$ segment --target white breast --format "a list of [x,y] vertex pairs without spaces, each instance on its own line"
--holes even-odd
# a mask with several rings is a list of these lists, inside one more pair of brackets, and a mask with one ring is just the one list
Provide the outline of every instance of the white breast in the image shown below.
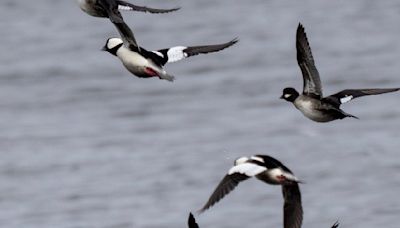
[[130,67],[144,66],[148,66],[149,65],[149,61],[141,55],[139,53],[131,51],[128,49],[124,47],[122,47],[117,51],[117,55],[119,58],[127,68]]

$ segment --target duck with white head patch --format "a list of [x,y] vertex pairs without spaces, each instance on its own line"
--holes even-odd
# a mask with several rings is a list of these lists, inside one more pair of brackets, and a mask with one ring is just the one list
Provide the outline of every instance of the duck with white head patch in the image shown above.
[[221,51],[222,50],[231,46],[238,42],[238,40],[234,39],[226,43],[212,45],[196,46],[179,46],[153,51],[148,51],[144,48],[138,46],[133,34],[127,25],[125,23],[121,24],[115,24],[122,38],[109,38],[102,50],[106,51],[118,57],[128,71],[137,76],[143,78],[157,77],[164,80],[173,81],[174,77],[166,72],[163,68],[165,64],[178,61],[195,55]]
[[249,157],[242,157],[235,160],[234,165],[220,182],[205,205],[198,212],[203,212],[211,207],[219,201],[226,195],[232,191],[239,183],[252,177],[254,177],[266,183],[274,185],[282,185],[282,192],[284,199],[284,228],[297,228],[301,227],[303,216],[303,211],[301,201],[301,195],[298,183],[302,182],[285,166],[279,161],[272,157],[265,155],[256,155]]
[[136,41],[130,28],[126,25],[122,16],[119,10],[132,11],[137,11],[155,13],[166,13],[175,11],[181,8],[163,9],[155,9],[142,6],[138,6],[121,0],[77,0],[80,7],[83,11],[92,16],[109,18],[112,23],[116,26],[119,32],[123,32],[123,35],[132,39],[131,42],[136,44]]
[[303,75],[303,93],[301,94],[291,87],[284,89],[281,98],[289,102],[293,103],[295,107],[299,110],[308,118],[317,122],[327,122],[348,117],[358,118],[355,116],[347,113],[340,109],[340,105],[358,97],[370,95],[374,95],[398,91],[400,88],[372,89],[347,89],[327,97],[323,97],[322,90],[322,86],[319,74],[314,62],[310,46],[303,26],[299,24],[297,29],[296,38],[297,60]]
[[[292,172],[291,170],[281,163],[281,162],[270,156],[264,155],[255,155],[250,157],[241,157],[235,160],[234,165],[220,182],[212,194],[207,202],[199,211],[201,213],[208,209],[221,200],[226,195],[230,193],[239,183],[252,177],[254,177],[266,183],[273,185],[282,185],[282,194],[284,199],[283,212],[284,212],[283,219],[283,228],[301,228],[303,219],[303,212],[301,196],[299,187],[299,183],[302,183]],[[337,228],[339,224],[337,222],[330,228]]]

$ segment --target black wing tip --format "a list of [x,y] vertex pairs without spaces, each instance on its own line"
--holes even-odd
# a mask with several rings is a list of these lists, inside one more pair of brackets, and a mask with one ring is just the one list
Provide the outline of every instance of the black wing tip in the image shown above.
[[229,42],[235,44],[240,41],[239,37],[236,37]]
[[297,28],[297,33],[300,34],[301,33],[305,33],[305,29],[302,23],[300,21]]
[[191,224],[193,222],[195,222],[195,219],[191,211],[189,214],[188,223]]
[[224,44],[225,46],[223,49],[230,47],[234,45],[239,42],[239,38],[237,37],[235,37],[235,38],[228,42]]
[[297,41],[303,37],[305,38],[308,43],[307,38],[304,26],[300,23],[299,22],[296,35],[297,39]]
[[197,228],[199,227],[197,223],[196,222],[196,221],[192,213],[190,212],[188,219],[188,227],[191,228]]
[[400,90],[400,88],[388,88],[388,90],[387,88],[388,92],[395,92]]
[[336,221],[332,226],[331,228],[335,228],[339,227],[340,224],[339,221]]
[[[385,93],[395,92],[400,90],[399,86],[394,88],[377,88],[365,89],[361,89],[361,93],[362,92],[366,93],[366,95],[375,95]],[[371,91],[368,91],[369,90]]]
[[181,7],[174,7],[176,8],[164,9],[156,9],[148,10],[149,13],[157,14],[161,14],[173,12],[177,11],[181,9]]
[[172,12],[177,11],[181,9],[181,7],[174,7],[176,8],[166,9],[167,12]]
[[232,46],[240,41],[238,37],[236,37],[230,41],[227,42],[220,45],[222,45],[226,47],[222,47],[224,48],[222,49],[230,47],[231,46]]

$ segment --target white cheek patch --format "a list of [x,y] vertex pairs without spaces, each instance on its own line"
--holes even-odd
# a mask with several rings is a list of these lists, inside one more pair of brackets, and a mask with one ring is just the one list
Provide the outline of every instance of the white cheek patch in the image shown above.
[[188,47],[180,46],[176,46],[178,47],[173,47],[168,50],[167,53],[168,58],[168,62],[175,62],[183,59],[187,57],[188,55],[183,51]]
[[156,54],[162,58],[164,58],[164,56],[161,52],[155,51],[151,51]]
[[288,98],[291,97],[291,94],[284,94],[284,98]]
[[265,167],[259,166],[255,164],[249,163],[242,163],[244,164],[240,164],[231,168],[228,173],[230,175],[236,173],[238,173],[243,174],[247,176],[252,177],[261,173],[267,170]]
[[107,45],[108,48],[111,49],[117,46],[118,45],[122,44],[124,42],[119,38],[112,38],[108,40]]
[[342,104],[347,102],[353,99],[353,97],[351,94],[350,96],[346,96],[340,99],[340,101]]

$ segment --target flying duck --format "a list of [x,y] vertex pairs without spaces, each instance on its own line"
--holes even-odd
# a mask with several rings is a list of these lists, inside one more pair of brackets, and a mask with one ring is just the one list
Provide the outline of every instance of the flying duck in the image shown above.
[[199,211],[201,213],[208,209],[218,202],[226,195],[232,191],[240,182],[248,179],[254,177],[266,183],[274,185],[282,185],[282,192],[284,200],[284,228],[300,228],[303,220],[303,213],[300,190],[298,184],[301,183],[297,177],[285,166],[279,161],[272,157],[265,155],[256,155],[249,157],[241,157],[235,160],[234,165],[220,182],[212,194],[207,202]]
[[108,17],[113,21],[117,20],[122,20],[122,17],[118,10],[133,11],[137,11],[153,13],[167,13],[175,11],[181,8],[163,9],[156,9],[143,6],[138,6],[122,0],[77,0],[80,7],[83,11],[92,16],[99,17]]
[[303,93],[299,94],[294,88],[285,88],[281,97],[280,98],[292,103],[298,109],[308,118],[317,122],[327,122],[348,117],[357,118],[356,116],[347,113],[340,109],[340,105],[350,101],[358,97],[370,95],[374,95],[398,91],[400,88],[391,88],[379,89],[375,88],[371,89],[347,89],[324,98],[322,92],[322,87],[319,74],[314,62],[310,46],[303,26],[299,24],[297,29],[296,38],[297,60],[303,76]]
[[[291,170],[281,163],[281,162],[270,156],[264,155],[254,155],[249,158],[247,157],[241,157],[235,160],[234,165],[220,182],[212,194],[207,202],[199,211],[201,213],[210,208],[233,190],[239,183],[252,177],[254,177],[266,183],[274,185],[282,185],[282,193],[284,200],[283,210],[284,212],[284,220],[283,222],[284,228],[301,228],[303,219],[303,213],[300,189],[298,183],[302,183],[292,172]],[[338,221],[330,228],[337,228],[339,225]]]
[[186,58],[200,54],[204,54],[213,52],[217,52],[233,45],[238,42],[238,39],[234,39],[226,43],[213,45],[195,46],[179,46],[153,51],[148,51],[144,48],[138,46],[131,30],[125,23],[119,23],[115,25],[121,36],[121,38],[109,38],[102,50],[110,53],[118,57],[128,71],[137,76],[143,78],[157,77],[164,80],[173,81],[174,77],[166,72],[162,67],[167,63],[175,62]]

